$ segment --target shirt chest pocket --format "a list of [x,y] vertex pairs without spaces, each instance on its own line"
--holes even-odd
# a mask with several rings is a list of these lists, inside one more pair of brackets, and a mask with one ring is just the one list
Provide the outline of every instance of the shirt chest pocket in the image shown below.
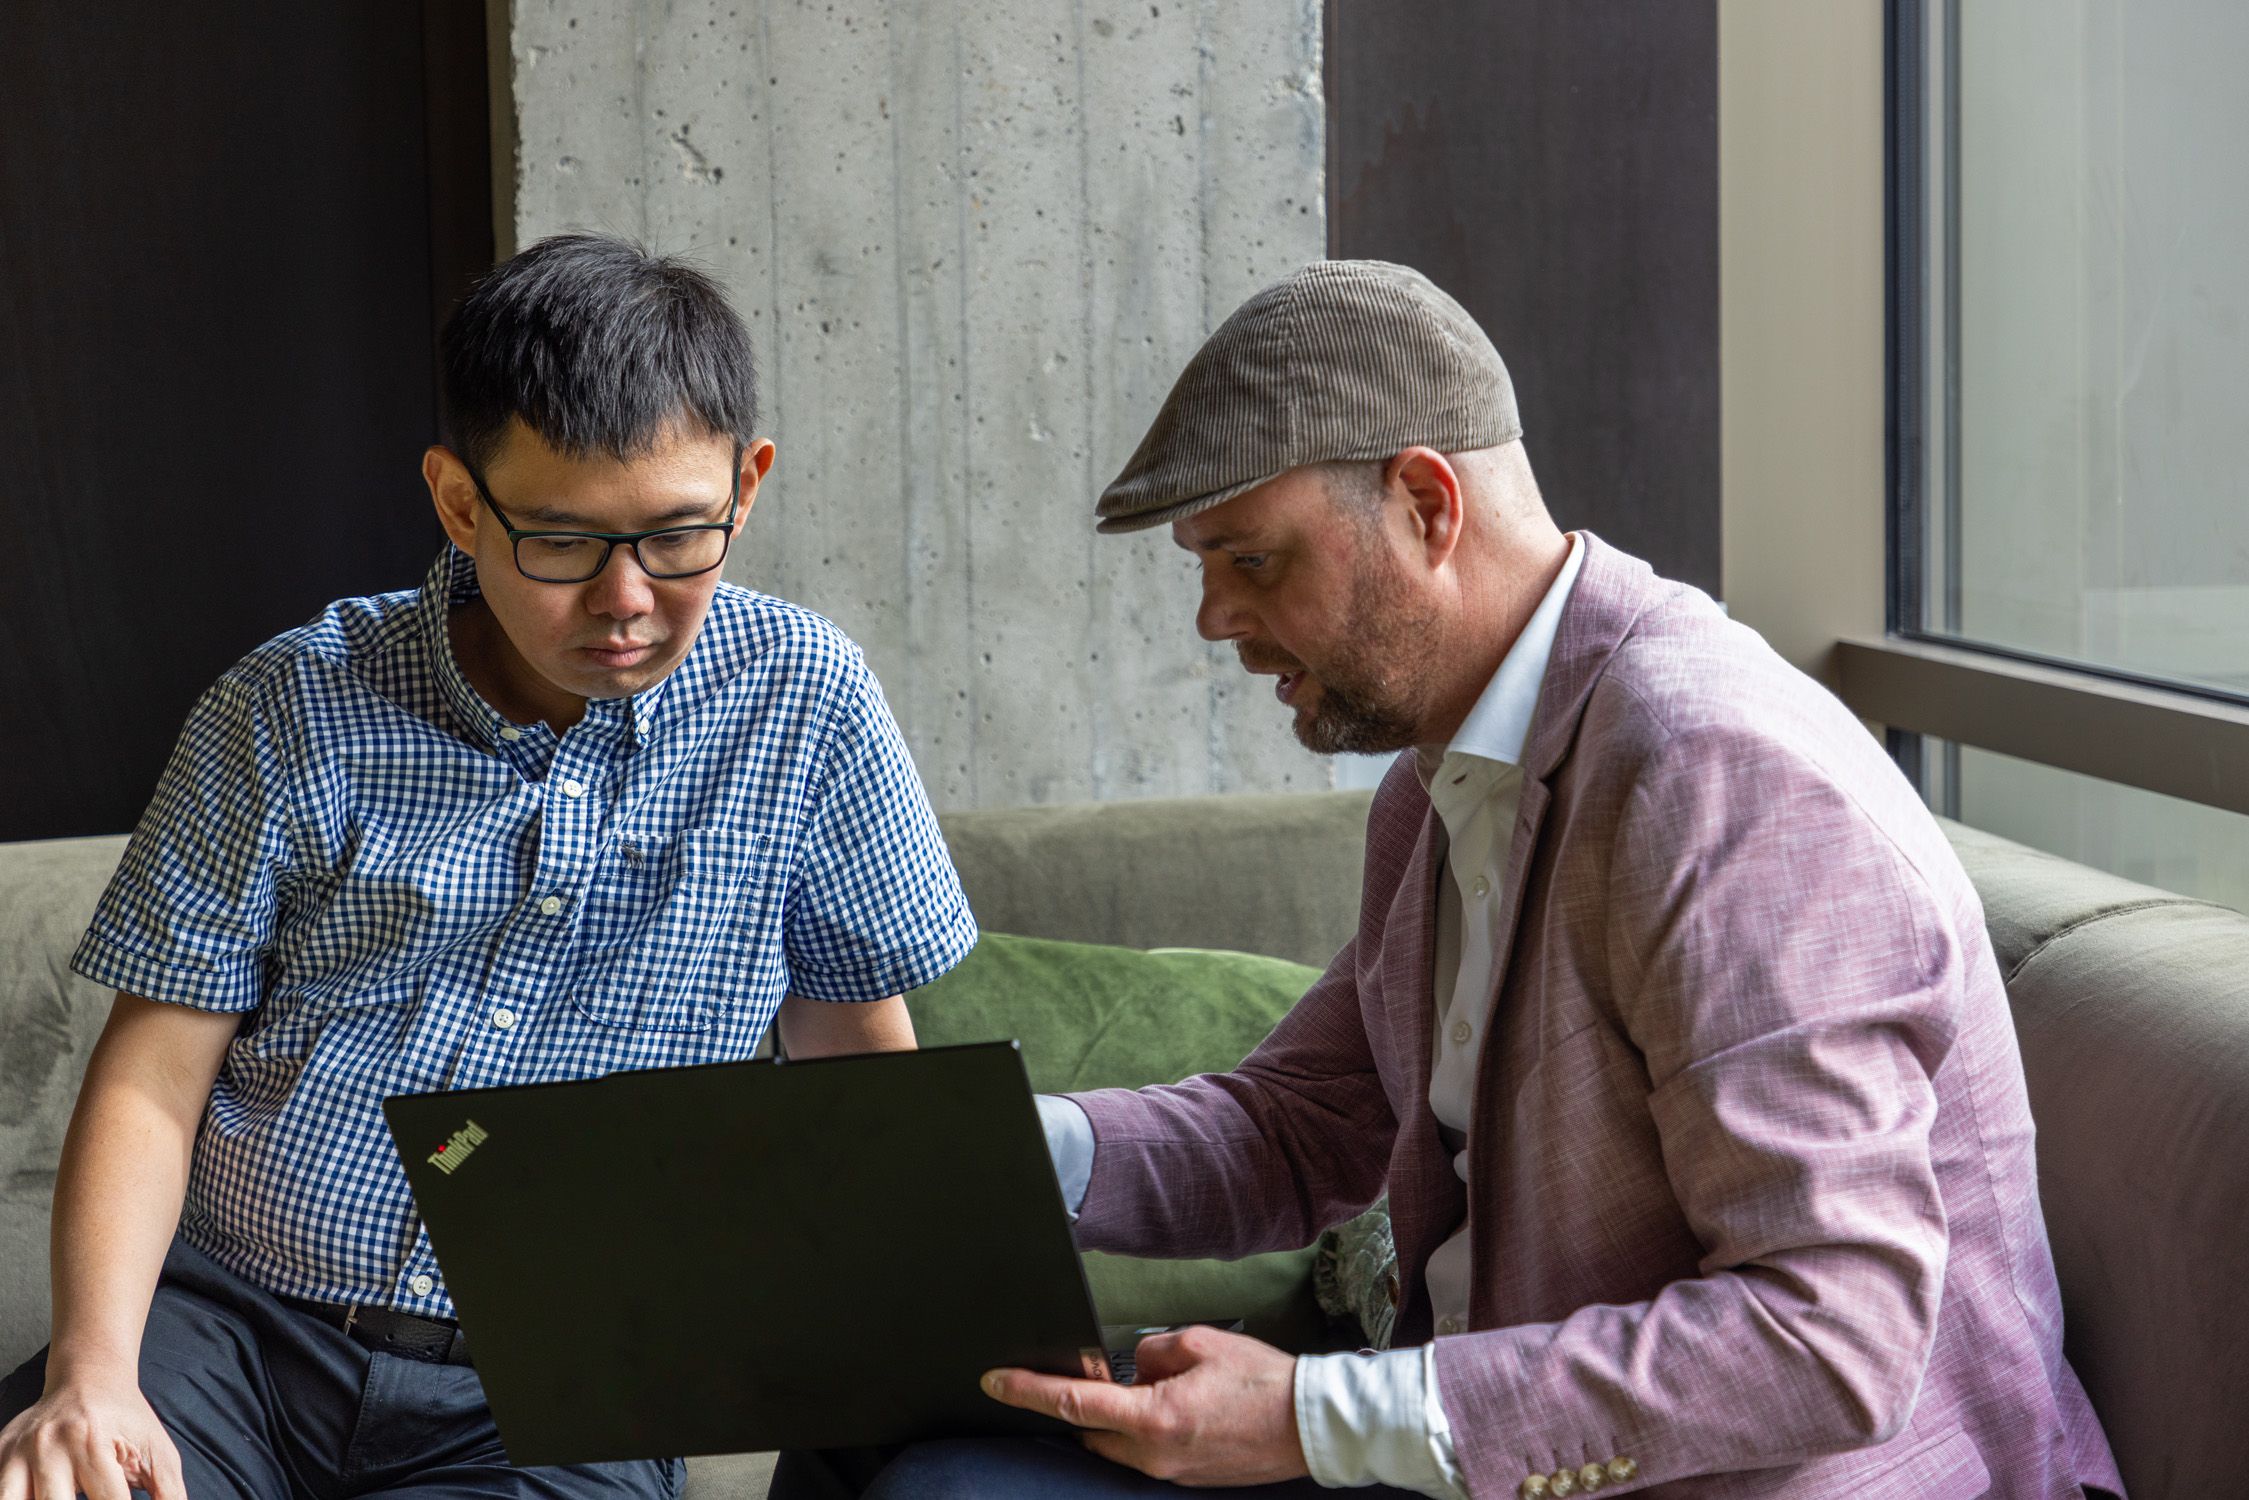
[[780,929],[783,861],[774,856],[771,836],[748,829],[715,827],[685,831],[668,841],[621,841],[588,891],[578,931],[580,956],[570,1002],[586,1019],[602,1025],[645,1031],[701,1032],[738,1005],[786,988]]

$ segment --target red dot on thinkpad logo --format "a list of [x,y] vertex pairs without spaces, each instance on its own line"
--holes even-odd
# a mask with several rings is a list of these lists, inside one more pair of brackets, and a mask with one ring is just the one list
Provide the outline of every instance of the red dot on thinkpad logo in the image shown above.
[[437,1148],[439,1155],[449,1149],[449,1143],[447,1144],[441,1144],[439,1148]]

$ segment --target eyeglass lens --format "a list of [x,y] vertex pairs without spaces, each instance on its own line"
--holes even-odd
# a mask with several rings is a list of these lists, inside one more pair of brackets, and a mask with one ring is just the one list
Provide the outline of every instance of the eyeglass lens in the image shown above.
[[[696,575],[714,569],[724,558],[729,537],[725,527],[702,526],[657,532],[627,545],[632,546],[643,570],[651,577],[670,578]],[[580,582],[596,577],[607,561],[612,544],[601,538],[570,536],[526,536],[516,541],[516,561],[523,574],[539,581]]]

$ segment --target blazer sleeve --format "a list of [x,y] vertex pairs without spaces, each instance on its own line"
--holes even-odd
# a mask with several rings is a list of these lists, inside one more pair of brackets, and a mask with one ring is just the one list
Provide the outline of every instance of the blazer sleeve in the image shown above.
[[1370,1050],[1360,1011],[1356,938],[1238,1069],[1169,1086],[1072,1094],[1092,1123],[1096,1147],[1076,1236],[1081,1247],[1143,1256],[1228,1258],[1307,1245],[1324,1229],[1362,1211],[1380,1194],[1395,1126]]
[[1635,1304],[1583,1306],[1557,1322],[1494,1329],[1436,1343],[1439,1389],[1474,1495],[1512,1495],[1526,1474],[1624,1454],[1638,1470],[1620,1489],[1786,1464],[1887,1440],[1908,1418],[1931,1351],[1948,1240],[1931,1148],[1936,1074],[1951,1046],[1963,984],[1962,955],[1936,893],[1855,797],[1804,755],[1736,728],[1673,737],[1651,752],[1625,801],[1607,869],[1607,957],[1617,1019],[1644,1059],[1665,1171],[1702,1252],[1698,1272]]

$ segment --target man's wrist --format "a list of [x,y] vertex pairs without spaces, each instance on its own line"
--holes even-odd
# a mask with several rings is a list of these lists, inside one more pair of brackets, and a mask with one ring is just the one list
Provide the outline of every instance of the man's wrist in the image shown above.
[[138,1350],[122,1349],[113,1345],[70,1345],[58,1340],[49,1350],[46,1362],[45,1383],[49,1391],[68,1385],[109,1386],[121,1383],[138,1386]]
[[1433,1369],[1427,1346],[1378,1353],[1300,1356],[1296,1367],[1294,1399],[1299,1439],[1309,1474],[1326,1488],[1355,1487],[1376,1483],[1432,1495],[1462,1494],[1450,1461],[1450,1432],[1436,1430],[1443,1422],[1441,1406],[1434,1400]]

